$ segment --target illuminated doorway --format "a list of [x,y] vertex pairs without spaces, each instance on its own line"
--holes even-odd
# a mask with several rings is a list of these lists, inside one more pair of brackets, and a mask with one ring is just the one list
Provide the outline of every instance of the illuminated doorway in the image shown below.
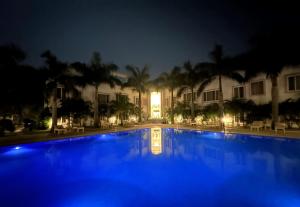
[[154,119],[160,119],[161,117],[161,93],[159,92],[151,92],[151,118]]

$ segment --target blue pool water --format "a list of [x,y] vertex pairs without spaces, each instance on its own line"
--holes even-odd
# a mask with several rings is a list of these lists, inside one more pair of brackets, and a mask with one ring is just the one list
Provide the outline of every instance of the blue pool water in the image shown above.
[[125,206],[197,206],[213,207],[217,206],[240,207],[300,207],[300,141],[288,139],[263,138],[256,136],[234,135],[219,133],[184,130],[152,128],[132,131],[106,134],[75,139],[68,139],[5,147],[0,147],[0,207],[18,206],[43,207],[79,207],[110,206],[114,207]]

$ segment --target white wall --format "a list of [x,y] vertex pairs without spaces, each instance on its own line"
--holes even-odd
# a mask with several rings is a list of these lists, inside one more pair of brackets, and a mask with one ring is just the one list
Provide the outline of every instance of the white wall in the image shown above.
[[[271,102],[271,90],[272,86],[269,78],[266,78],[266,74],[259,74],[254,78],[249,81],[243,84],[238,83],[238,82],[233,80],[226,77],[222,77],[223,94],[224,100],[232,100],[233,96],[233,88],[237,86],[245,86],[244,94],[245,92],[245,99],[249,99],[253,100],[257,104],[263,104]],[[300,68],[284,68],[278,78],[279,98],[280,102],[284,101],[290,98],[292,99],[296,99],[300,98],[300,91],[296,92],[291,92],[287,90],[287,76],[295,74],[300,74]],[[259,81],[263,80],[265,84],[265,90],[264,94],[260,95],[251,95],[251,82]],[[207,86],[204,91],[218,90],[219,83],[217,78]],[[203,92],[200,97],[197,98],[196,103],[201,105],[205,105],[213,103],[217,103],[219,101],[209,102],[204,102],[203,97]]]

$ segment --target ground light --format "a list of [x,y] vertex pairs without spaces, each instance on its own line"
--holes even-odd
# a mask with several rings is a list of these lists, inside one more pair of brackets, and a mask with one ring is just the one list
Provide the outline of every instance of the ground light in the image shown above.
[[225,114],[222,119],[222,121],[225,127],[226,126],[227,126],[233,123],[233,116],[232,116],[229,114]]

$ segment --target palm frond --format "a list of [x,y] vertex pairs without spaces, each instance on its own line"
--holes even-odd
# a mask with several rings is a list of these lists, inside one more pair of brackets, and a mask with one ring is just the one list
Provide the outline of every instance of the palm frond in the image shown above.
[[208,84],[212,82],[215,78],[213,77],[208,79],[207,79],[200,83],[200,84],[197,90],[197,96],[200,96]]
[[137,68],[136,67],[131,65],[127,65],[126,68],[127,71],[131,73],[129,74],[134,77],[138,77],[138,72],[139,72]]
[[182,86],[178,88],[177,93],[177,97],[181,97],[181,96],[185,90],[189,88],[188,86]]

